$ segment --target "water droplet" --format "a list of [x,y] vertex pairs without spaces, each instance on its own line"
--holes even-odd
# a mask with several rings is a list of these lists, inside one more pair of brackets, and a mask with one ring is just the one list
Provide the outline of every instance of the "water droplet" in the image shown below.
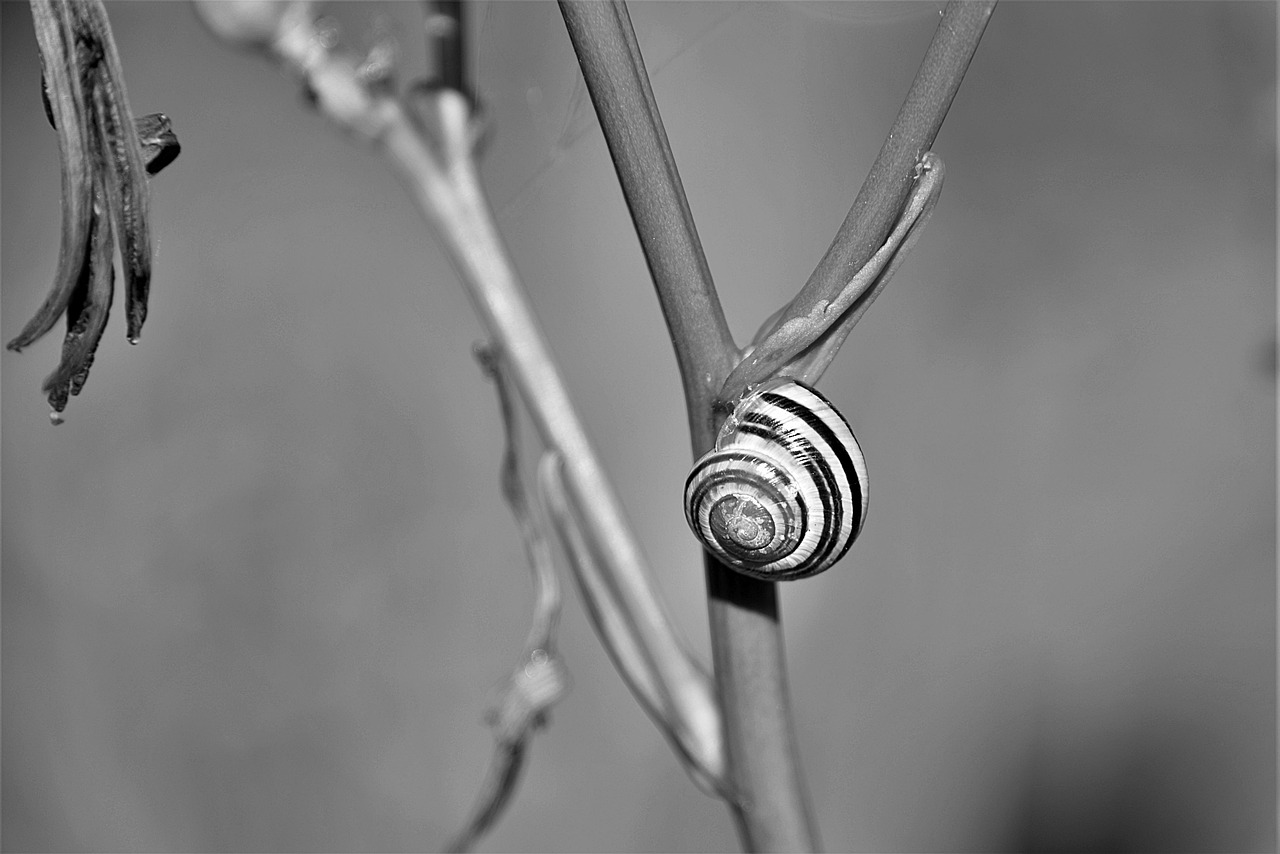
[[127,338],[129,345],[136,345],[140,342],[140,337],[135,336]]
[[328,16],[323,16],[314,21],[313,39],[322,47],[327,50],[331,50],[337,46],[340,40],[340,26],[335,18]]
[[65,423],[65,420],[61,412],[56,411],[51,411],[49,414],[49,418],[51,423],[56,426]]
[[531,653],[523,668],[524,677],[532,679],[537,676],[548,664],[550,659],[548,653],[542,649],[535,649]]

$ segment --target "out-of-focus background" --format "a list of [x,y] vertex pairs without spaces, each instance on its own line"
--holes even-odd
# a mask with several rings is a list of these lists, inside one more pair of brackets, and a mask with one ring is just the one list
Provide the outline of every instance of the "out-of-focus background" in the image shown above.
[[[1008,4],[998,7],[935,147],[949,166],[943,199],[919,247],[852,337],[821,386],[851,421],[870,462],[872,506],[864,535],[839,567],[782,591],[799,746],[826,847],[862,851],[1265,851],[1276,847],[1276,6],[1262,3]],[[159,246],[150,316],[140,346],[127,347],[118,305],[86,389],[54,429],[38,386],[57,361],[60,333],[3,359],[3,845],[6,850],[434,850],[466,817],[492,748],[481,715],[522,644],[531,595],[522,548],[497,486],[501,431],[494,394],[471,356],[484,334],[443,254],[386,168],[311,112],[295,81],[214,41],[186,4],[109,4],[135,110],[170,114],[184,151],[152,184]],[[740,342],[803,283],[849,208],[934,32],[938,4],[634,4],[631,12],[721,297]],[[640,252],[554,4],[493,2],[473,7],[475,68],[493,125],[484,168],[503,230],[589,430],[620,492],[675,618],[705,661],[708,643],[699,552],[681,517],[680,492],[690,459],[677,372]],[[483,850],[734,850],[738,843],[723,805],[697,791],[610,666],[570,593],[559,638],[576,684],[533,747],[519,794]],[[5,2],[2,15],[3,338],[14,336],[45,295],[58,251],[57,145],[40,106],[39,70],[27,4]],[[426,69],[416,2],[329,7],[355,46],[376,30],[398,33],[407,78]]]

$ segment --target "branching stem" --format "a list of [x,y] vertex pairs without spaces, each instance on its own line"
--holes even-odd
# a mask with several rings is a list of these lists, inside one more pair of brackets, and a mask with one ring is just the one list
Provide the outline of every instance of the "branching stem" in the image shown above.
[[[722,398],[720,387],[739,359],[710,276],[624,2],[584,3],[561,0],[561,9],[622,186],[675,348],[686,396],[694,456],[711,448],[719,422],[732,402],[732,390]],[[743,843],[748,850],[813,850],[819,845],[800,771],[789,707],[776,585],[736,574],[707,555],[706,568],[710,624],[717,690],[724,721],[732,796],[730,803]],[[993,9],[995,0],[954,0],[948,6],[920,70],[881,151],[835,240],[808,282],[759,338],[838,299],[885,241],[919,172],[915,169],[936,136]],[[820,352],[828,363],[843,337]]]
[[[265,47],[304,77],[319,109],[349,132],[380,147],[441,239],[549,451],[538,480],[573,559],[587,569],[582,586],[594,604],[605,606],[596,624],[633,690],[675,744],[696,780],[726,797],[748,850],[813,850],[819,841],[799,767],[791,720],[776,585],[737,574],[707,556],[706,573],[716,689],[684,647],[664,608],[618,500],[582,428],[547,343],[500,238],[476,171],[474,148],[479,135],[460,79],[426,92],[426,110],[414,116],[399,99],[365,85],[352,62],[332,53],[310,24],[310,3],[297,0],[260,19],[248,9],[200,0],[205,19],[222,37]],[[724,317],[623,0],[594,3],[561,1],[563,14],[625,195],[673,342],[686,398],[694,455],[708,451],[736,387],[725,389],[726,378],[745,382],[776,367],[764,357],[821,373],[852,325],[878,293],[932,209],[938,184],[918,184],[911,206],[903,207],[936,136],[994,7],[994,0],[952,0],[884,146],[836,237],[801,291],[760,330],[757,361],[742,363]],[[462,74],[461,44],[450,46],[442,35],[439,72],[444,78]],[[458,9],[450,0],[433,0],[432,8],[447,17]],[[830,305],[843,317],[813,322]],[[806,334],[793,340],[787,330],[804,328]]]

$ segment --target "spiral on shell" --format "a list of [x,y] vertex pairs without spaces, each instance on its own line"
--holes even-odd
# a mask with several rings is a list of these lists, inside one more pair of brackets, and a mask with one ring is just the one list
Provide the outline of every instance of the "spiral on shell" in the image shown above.
[[830,567],[845,554],[863,526],[867,509],[867,477],[865,459],[848,423],[823,395],[802,382],[780,377],[753,388],[739,402],[721,430],[714,449],[696,462],[685,484],[685,516],[695,535],[720,561],[742,573],[767,580],[790,580],[814,575]]

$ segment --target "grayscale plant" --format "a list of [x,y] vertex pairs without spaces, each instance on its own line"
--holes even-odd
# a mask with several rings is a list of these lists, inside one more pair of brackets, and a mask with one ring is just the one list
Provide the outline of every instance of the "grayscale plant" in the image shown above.
[[126,335],[131,344],[138,341],[147,312],[153,251],[147,180],[177,158],[180,148],[167,116],[160,112],[135,119],[126,94],[120,62],[102,0],[63,2],[32,0],[31,6],[43,70],[43,95],[46,114],[58,137],[62,178],[62,231],[59,257],[51,291],[33,317],[7,347],[17,352],[46,334],[65,313],[67,323],[59,366],[42,383],[57,424],[70,396],[78,394],[84,385],[105,328],[114,293],[113,251],[119,247],[126,286]]

